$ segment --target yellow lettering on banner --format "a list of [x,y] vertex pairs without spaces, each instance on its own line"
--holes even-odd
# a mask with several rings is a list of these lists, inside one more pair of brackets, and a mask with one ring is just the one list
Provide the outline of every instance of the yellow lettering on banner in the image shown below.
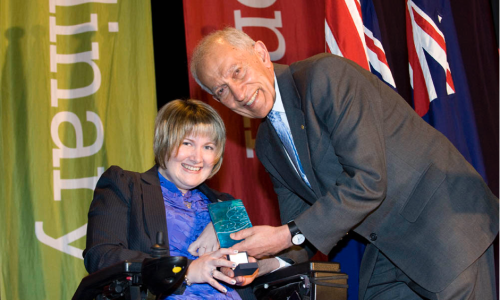
[[56,239],[51,237],[44,232],[43,227],[43,222],[35,222],[35,231],[37,239],[41,242],[51,247],[60,251],[68,254],[80,259],[83,259],[82,252],[83,254],[83,250],[82,250],[70,245],[69,244],[85,236],[87,229],[87,224],[86,224],[75,230],[71,232]]
[[[85,147],[83,143],[83,132],[81,123],[77,115],[71,112],[64,111],[58,113],[53,117],[51,127],[51,133],[52,139],[58,148],[53,149],[53,167],[60,167],[60,158],[78,158],[90,156],[98,152],[102,147],[104,139],[104,132],[103,125],[99,117],[96,113],[90,111],[86,111],[87,121],[92,123],[96,126],[97,136],[95,142],[90,146]],[[59,125],[64,122],[68,122],[73,125],[76,136],[76,147],[72,148],[66,147],[59,138],[58,130]]]
[[73,179],[61,179],[60,170],[53,170],[53,177],[54,201],[61,201],[61,190],[64,189],[68,190],[71,189],[87,189],[94,190],[99,178],[104,172],[104,167],[97,167],[97,176]]
[[[57,36],[69,36],[89,32],[98,32],[98,14],[91,13],[89,22],[71,25],[57,25],[57,16],[49,15],[50,65],[50,73],[57,73],[58,64],[71,64],[84,63],[92,69],[93,81],[87,86],[69,89],[59,89],[57,79],[51,79],[51,85],[50,106],[57,108],[59,99],[75,99],[94,95],[101,87],[101,72],[96,61],[99,60],[99,46],[98,42],[92,42],[90,51],[68,54],[57,54]],[[53,117],[50,128],[52,140],[56,146],[53,150],[53,167],[58,169],[61,165],[61,159],[73,159],[92,156],[101,151],[104,141],[104,130],[102,122],[98,114],[91,111],[86,111],[86,121],[94,124],[97,134],[95,140],[92,145],[84,146],[84,135],[81,121],[75,113],[67,111],[59,111]],[[58,238],[54,238],[46,234],[43,229],[43,222],[37,221],[34,226],[37,239],[42,243],[60,251],[81,259],[83,250],[68,245],[86,235],[87,224]],[[98,180],[104,171],[104,167],[98,167],[96,176],[74,178],[61,178],[61,170],[53,168],[53,191],[54,201],[61,201],[61,190],[89,189],[94,190]],[[118,0],[49,0],[49,10],[51,14],[55,14],[57,6],[67,7],[90,3],[116,4]],[[59,126],[65,122],[71,123],[75,132],[76,144],[74,148],[65,146],[59,135]],[[108,22],[108,32],[119,32],[119,27],[117,22]]]
[[57,54],[56,49],[56,45],[50,45],[50,62],[51,72],[56,73],[57,71],[57,64],[63,64],[86,63],[92,67],[94,75],[94,79],[92,83],[86,87],[71,89],[58,89],[57,84],[57,79],[51,79],[51,103],[53,107],[58,107],[58,99],[74,99],[89,96],[95,93],[99,90],[101,83],[101,76],[100,69],[94,61],[99,59],[99,48],[97,42],[92,42],[92,49],[93,50],[74,54]]
[[[277,28],[282,28],[281,11],[274,11],[274,19],[251,17],[241,17],[241,10],[234,10],[235,28],[243,31],[243,27],[264,27],[270,29],[276,34],[278,41],[278,46],[276,50],[269,52],[272,61],[276,61],[284,57],[286,49],[285,39],[282,34]],[[247,158],[254,158],[255,139],[252,138],[251,125],[251,120],[243,116],[246,153]],[[266,8],[274,4],[277,0],[236,0],[240,3],[248,7],[257,8]]]
[[286,48],[285,44],[285,40],[281,32],[277,28],[282,28],[281,11],[275,11],[274,14],[275,15],[274,19],[262,18],[256,18],[248,17],[242,18],[240,9],[234,11],[235,24],[235,28],[242,30],[243,27],[264,27],[269,29],[273,31],[276,35],[278,39],[278,48],[274,51],[270,51],[269,53],[272,61],[276,61],[280,59],[284,56]]
[[56,43],[57,35],[70,35],[82,33],[86,32],[97,31],[98,24],[97,19],[97,14],[90,14],[90,22],[86,23],[67,26],[56,25],[56,16],[50,16],[49,18],[50,38],[50,42]]
[[255,139],[252,138],[251,126],[251,122],[250,118],[244,117],[243,117],[245,133],[245,141],[247,158],[252,158],[254,157]]
[[95,3],[112,4],[116,4],[118,0],[49,0],[49,12],[52,13],[56,13],[56,6],[74,6],[87,3]]
[[254,8],[265,8],[270,6],[276,2],[276,0],[239,0],[237,1],[246,6]]

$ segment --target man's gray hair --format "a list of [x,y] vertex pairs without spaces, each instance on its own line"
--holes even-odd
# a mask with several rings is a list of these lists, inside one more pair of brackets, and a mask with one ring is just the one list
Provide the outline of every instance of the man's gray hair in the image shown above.
[[195,80],[201,87],[204,90],[210,94],[213,95],[212,91],[201,82],[197,73],[198,68],[203,61],[206,55],[209,54],[212,46],[216,41],[221,40],[239,49],[250,51],[253,51],[253,46],[255,45],[255,41],[242,31],[232,27],[227,27],[223,29],[215,31],[204,37],[195,48],[191,59],[190,70],[192,75]]

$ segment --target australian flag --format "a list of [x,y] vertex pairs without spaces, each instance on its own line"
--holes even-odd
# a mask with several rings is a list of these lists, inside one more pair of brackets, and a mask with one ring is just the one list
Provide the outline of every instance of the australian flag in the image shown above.
[[484,167],[469,90],[460,52],[449,0],[406,0],[406,26],[408,53],[410,69],[410,78],[413,90],[413,100],[414,108],[419,115],[431,125],[444,134],[486,180]]
[[[392,73],[388,64],[383,46],[377,17],[372,0],[325,0],[325,29],[326,51],[350,59],[374,74],[393,88],[396,88]],[[359,276],[359,270],[366,243],[361,238],[356,239],[355,235],[351,235],[343,240],[330,252],[330,259],[341,264],[343,272],[348,273],[348,300],[358,300]]]
[[326,48],[328,52],[347,58],[354,61],[361,66],[370,71],[390,86],[395,88],[395,83],[387,61],[384,49],[382,45],[380,30],[376,13],[373,5],[372,0],[326,0],[325,6],[326,12],[325,17],[325,32]]

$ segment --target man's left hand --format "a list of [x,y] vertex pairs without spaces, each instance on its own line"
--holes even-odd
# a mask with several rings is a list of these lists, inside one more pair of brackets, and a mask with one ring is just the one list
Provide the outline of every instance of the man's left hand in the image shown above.
[[287,225],[277,227],[267,226],[256,226],[239,231],[230,235],[231,239],[238,240],[244,239],[245,240],[233,246],[231,248],[241,251],[246,251],[250,257],[251,256],[258,258],[273,255],[291,246],[292,246],[291,235]]

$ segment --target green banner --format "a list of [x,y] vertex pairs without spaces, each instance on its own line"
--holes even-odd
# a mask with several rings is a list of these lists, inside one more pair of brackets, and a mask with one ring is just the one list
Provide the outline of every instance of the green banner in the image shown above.
[[0,185],[0,300],[29,299],[70,299],[82,278],[86,275],[82,255],[85,244],[88,211],[95,185],[100,175],[111,165],[118,165],[125,169],[143,171],[151,167],[154,161],[152,148],[154,120],[157,110],[156,105],[150,1],[84,0],[0,0],[0,127],[0,159],[2,170]]

